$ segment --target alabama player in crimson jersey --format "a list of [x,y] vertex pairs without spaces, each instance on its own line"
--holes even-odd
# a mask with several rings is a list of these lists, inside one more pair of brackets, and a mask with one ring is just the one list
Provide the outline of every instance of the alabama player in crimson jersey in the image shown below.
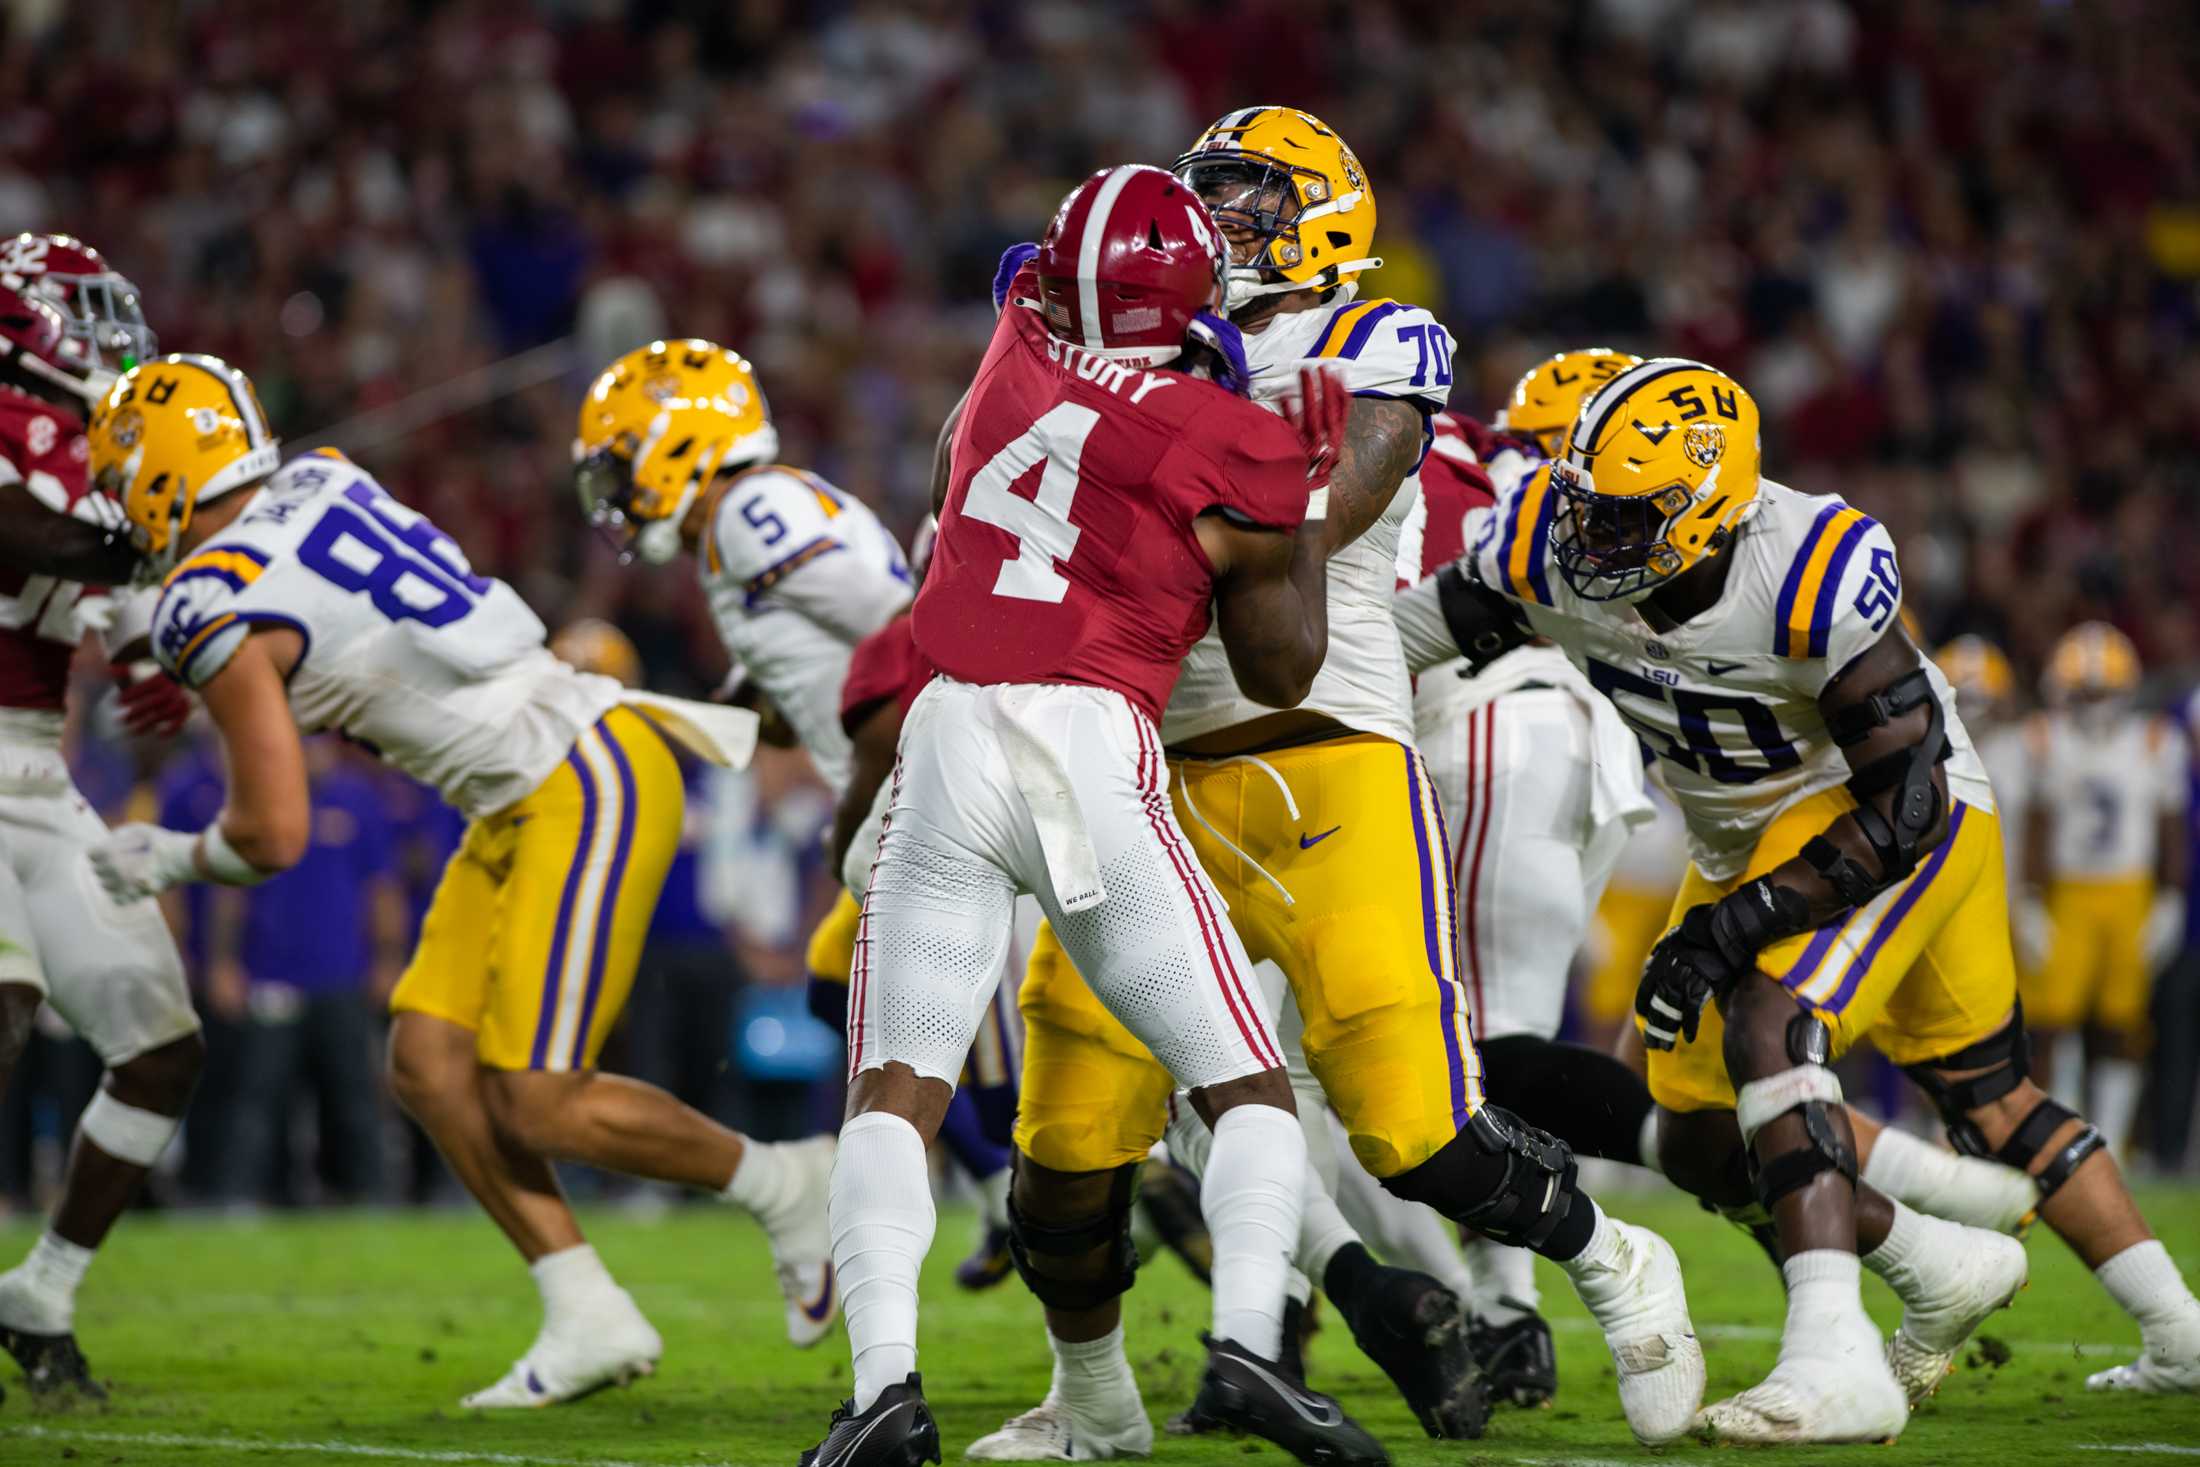
[[1278,1374],[1285,1280],[1305,1183],[1305,1151],[1271,1026],[1247,982],[1250,964],[1166,804],[1157,722],[1184,655],[1214,618],[1248,694],[1283,707],[1303,696],[1325,653],[1328,520],[1307,513],[1333,462],[1348,400],[1330,379],[1309,373],[1290,423],[1178,368],[1203,312],[1221,300],[1223,246],[1199,199],[1163,170],[1126,165],[1094,174],[1066,198],[1034,259],[1020,271],[958,423],[937,549],[911,623],[917,647],[939,670],[905,720],[879,849],[865,898],[851,1002],[849,1113],[831,1186],[831,1232],[854,1359],[856,1391],[804,1462],[820,1467],[938,1460],[938,1437],[915,1373],[916,1279],[934,1224],[924,1157],[1001,968],[1016,893],[1030,890],[1097,995],[1167,1064],[1217,1131],[1204,1197],[1215,1241],[1215,1314],[1202,1405],[1308,1461],[1383,1462],[1382,1449],[1335,1404]]
[[[97,256],[69,240],[67,287],[17,270],[52,256],[47,236],[25,236],[0,247],[0,575],[0,907],[0,1091],[44,998],[99,1052],[108,1076],[81,1119],[64,1190],[50,1225],[22,1264],[0,1276],[0,1342],[22,1366],[34,1395],[72,1389],[100,1396],[72,1335],[75,1291],[104,1237],[178,1127],[200,1069],[203,1051],[179,956],[157,910],[120,908],[83,877],[84,850],[107,836],[107,827],[75,788],[60,749],[70,664],[87,631],[108,630],[114,646],[127,636],[112,629],[118,607],[103,585],[128,581],[136,562],[115,507],[89,489],[83,416],[112,372],[74,316],[76,286]],[[127,725],[134,731],[171,732],[187,710],[179,687],[160,676],[133,681],[121,668]]]

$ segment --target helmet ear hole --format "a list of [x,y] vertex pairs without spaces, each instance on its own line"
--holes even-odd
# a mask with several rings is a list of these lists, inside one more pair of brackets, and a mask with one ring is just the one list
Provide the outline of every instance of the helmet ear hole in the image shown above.
[[1164,247],[1158,227],[1158,222],[1149,220],[1147,243],[1149,247],[1158,250]]
[[1333,249],[1341,250],[1350,246],[1351,236],[1340,231],[1330,230],[1325,232],[1328,245]]

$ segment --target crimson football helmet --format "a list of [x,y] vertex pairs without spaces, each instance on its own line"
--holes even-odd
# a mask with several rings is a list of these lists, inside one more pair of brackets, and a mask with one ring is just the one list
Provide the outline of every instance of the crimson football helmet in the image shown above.
[[1067,196],[1043,237],[1035,260],[1043,315],[1051,334],[1102,356],[1170,360],[1182,350],[1197,314],[1219,307],[1227,265],[1226,248],[1207,208],[1182,180],[1157,167],[1124,165],[1095,172]]
[[0,381],[80,414],[98,400],[101,385],[91,380],[81,341],[72,338],[62,313],[43,292],[16,276],[0,273]]
[[70,336],[84,344],[88,366],[118,373],[160,354],[156,338],[145,318],[138,289],[127,278],[112,269],[98,250],[71,235],[26,232],[0,242],[0,273],[17,275],[47,297],[63,315]]

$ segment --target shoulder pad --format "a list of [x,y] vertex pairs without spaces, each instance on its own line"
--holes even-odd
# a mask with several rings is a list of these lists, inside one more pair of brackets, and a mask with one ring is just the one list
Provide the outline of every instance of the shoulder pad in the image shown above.
[[216,543],[204,547],[178,565],[164,580],[150,627],[151,648],[158,662],[187,686],[200,687],[228,661],[256,621],[268,619],[237,604],[266,570],[270,558],[255,548],[237,543]]
[[1308,356],[1330,360],[1341,370],[1354,393],[1388,396],[1412,401],[1430,412],[1443,408],[1453,382],[1453,338],[1427,310],[1393,300],[1353,301],[1335,310]]

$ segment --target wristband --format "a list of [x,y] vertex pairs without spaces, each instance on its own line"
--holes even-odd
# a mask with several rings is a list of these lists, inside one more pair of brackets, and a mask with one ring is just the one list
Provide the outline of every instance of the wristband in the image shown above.
[[218,818],[202,830],[198,839],[198,853],[206,873],[213,881],[232,886],[255,886],[264,882],[276,873],[261,870],[237,852],[227,839]]

